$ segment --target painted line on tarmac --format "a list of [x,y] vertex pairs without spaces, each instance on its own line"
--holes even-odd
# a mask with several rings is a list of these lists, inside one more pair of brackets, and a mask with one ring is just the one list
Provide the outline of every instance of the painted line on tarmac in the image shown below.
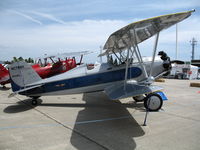
[[[60,126],[62,125],[58,124],[54,123],[56,124],[45,124],[29,125],[14,126],[0,127],[0,130],[13,129],[18,129],[22,128],[20,129],[27,128],[31,128],[46,127]],[[75,122],[75,125],[87,124],[92,123],[103,122],[117,120],[127,119],[133,117],[131,116],[121,116],[123,117],[111,118],[101,119],[97,120],[93,120],[85,121]]]
[[21,129],[27,128],[31,128],[44,127],[57,126],[59,125],[55,124],[39,124],[37,125],[28,125],[14,126],[0,127],[0,130],[13,129],[17,129],[20,128],[18,129],[23,128]]
[[78,122],[74,123],[79,125],[80,124],[96,123],[99,122],[111,121],[114,120],[118,120],[130,118],[133,116],[124,116],[122,117],[114,118],[110,118],[97,120],[85,121]]

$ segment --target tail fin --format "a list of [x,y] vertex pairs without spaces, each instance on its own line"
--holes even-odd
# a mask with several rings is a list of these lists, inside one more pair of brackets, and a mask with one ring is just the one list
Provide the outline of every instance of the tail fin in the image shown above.
[[33,69],[30,65],[22,61],[18,62],[16,62],[12,64],[9,68],[10,76],[11,80],[11,84],[13,92],[17,91],[21,89],[23,89],[29,84],[42,80],[40,77]]
[[8,70],[1,64],[0,65],[0,75],[3,75],[8,74]]

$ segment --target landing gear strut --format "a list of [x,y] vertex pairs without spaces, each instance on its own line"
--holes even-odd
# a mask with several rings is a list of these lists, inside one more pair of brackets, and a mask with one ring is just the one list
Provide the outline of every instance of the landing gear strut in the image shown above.
[[148,95],[147,96],[144,100],[144,107],[146,108],[146,112],[143,126],[146,126],[147,118],[149,111],[157,111],[162,107],[163,101],[160,95],[159,95],[155,93],[152,93]]
[[39,104],[38,103],[37,99],[41,96],[35,96],[30,98],[32,98],[31,104],[35,106],[35,105]]
[[136,102],[140,102],[144,101],[144,100],[146,96],[147,95],[142,94],[144,95],[141,95],[133,97],[133,98],[135,101]]

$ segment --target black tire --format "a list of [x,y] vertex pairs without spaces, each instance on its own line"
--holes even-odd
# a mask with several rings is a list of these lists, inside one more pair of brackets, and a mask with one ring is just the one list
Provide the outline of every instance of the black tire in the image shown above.
[[163,100],[162,100],[161,96],[155,93],[152,93],[148,95],[147,96],[144,100],[144,107],[149,111],[156,111],[160,110],[163,104]]
[[35,105],[34,106],[38,104],[37,100],[35,99],[33,99],[31,103],[33,104],[31,105]]
[[[136,102],[140,102],[144,101],[145,97],[146,99],[145,95],[141,95],[139,96],[133,97],[132,97],[135,101]],[[141,96],[142,96],[143,97],[139,97]]]

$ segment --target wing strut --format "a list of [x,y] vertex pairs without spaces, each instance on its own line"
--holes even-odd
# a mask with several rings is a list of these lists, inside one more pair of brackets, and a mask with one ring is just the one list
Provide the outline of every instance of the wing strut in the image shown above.
[[128,72],[129,62],[129,54],[130,48],[129,48],[127,53],[126,66],[125,74],[124,87],[125,92],[126,91],[126,87],[127,79]]
[[145,66],[144,68],[144,63],[140,52],[139,49],[138,45],[137,44],[137,40],[136,36],[137,38],[135,28],[133,28],[134,38],[133,42],[134,40],[134,46],[133,44],[134,51],[138,60],[139,63],[144,73],[146,79],[147,77],[148,79],[148,75]]
[[150,78],[152,76],[152,72],[155,59],[155,57],[157,49],[158,42],[159,36],[159,31],[156,35],[155,44],[154,45],[153,54],[151,66],[149,76]]
[[[127,53],[126,66],[125,73],[124,88],[125,92],[126,90],[126,86],[128,74],[129,60],[129,58],[130,52],[135,53],[139,63],[144,73],[146,79],[148,79],[143,83],[147,83],[148,84],[154,80],[154,78],[152,78],[152,73],[155,60],[156,53],[157,49],[159,36],[159,31],[156,35],[156,38],[153,50],[153,53],[151,65],[149,75],[148,74],[144,65],[144,64],[141,54],[139,50],[139,48],[137,44],[136,34],[135,29],[133,29],[134,31],[134,37],[135,37],[133,41],[134,41],[134,42],[130,48],[129,47]],[[128,34],[131,36],[128,38],[132,38],[131,34]]]

